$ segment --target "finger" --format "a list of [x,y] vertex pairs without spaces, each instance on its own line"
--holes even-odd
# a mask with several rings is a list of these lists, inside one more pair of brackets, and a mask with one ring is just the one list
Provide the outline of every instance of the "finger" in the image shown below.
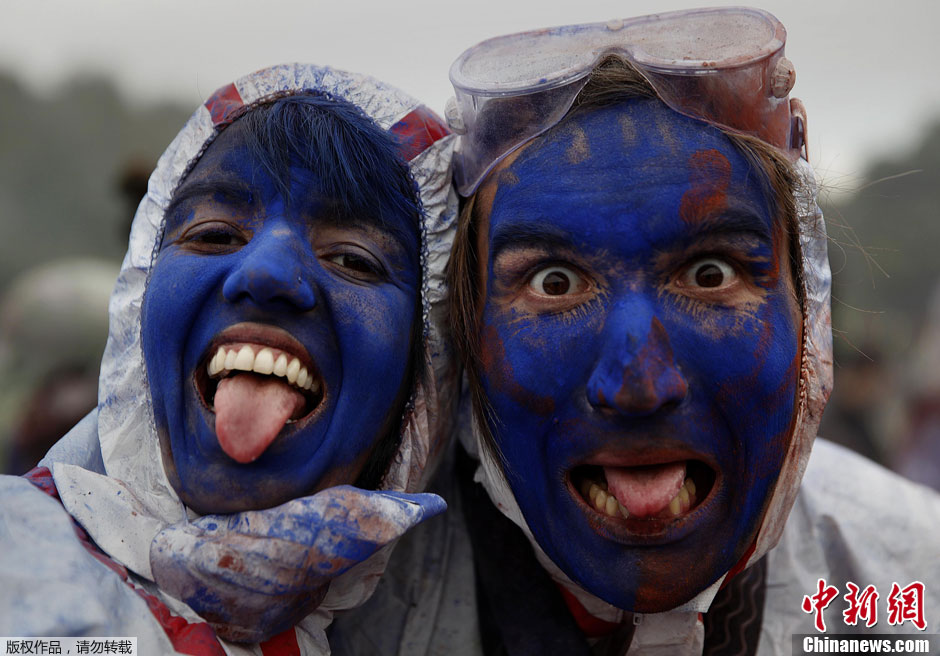
[[356,537],[362,541],[383,545],[395,539],[417,524],[444,511],[447,503],[437,495],[364,490],[350,486],[337,486],[322,491],[312,496],[293,500],[277,507],[260,511],[251,511],[229,516],[203,517],[195,523],[214,531],[222,527],[227,531],[286,540],[311,545],[329,539],[331,535]]

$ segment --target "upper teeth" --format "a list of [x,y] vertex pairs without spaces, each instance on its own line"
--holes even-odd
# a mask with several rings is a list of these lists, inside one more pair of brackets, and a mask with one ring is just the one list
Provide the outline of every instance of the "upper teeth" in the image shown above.
[[302,366],[298,358],[290,356],[284,352],[268,347],[255,347],[246,344],[219,348],[207,366],[208,376],[213,377],[235,370],[247,371],[287,378],[288,382],[302,389],[318,392],[321,387],[315,376],[310,375],[306,367]]

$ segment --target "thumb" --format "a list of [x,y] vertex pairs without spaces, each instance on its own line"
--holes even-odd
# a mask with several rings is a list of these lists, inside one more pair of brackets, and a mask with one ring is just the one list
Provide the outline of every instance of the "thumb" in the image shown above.
[[410,529],[423,521],[439,514],[446,509],[446,503],[438,495],[366,490],[347,485],[328,488],[310,496],[292,500],[280,506],[260,511],[247,511],[228,516],[206,516],[194,522],[213,533],[239,534],[261,538],[274,538],[287,542],[314,547],[313,551],[323,554],[346,555],[354,559],[359,559],[398,538]]
[[402,509],[410,519],[412,526],[443,513],[447,508],[445,500],[437,494],[429,493],[413,493],[383,491],[375,493],[399,502]]

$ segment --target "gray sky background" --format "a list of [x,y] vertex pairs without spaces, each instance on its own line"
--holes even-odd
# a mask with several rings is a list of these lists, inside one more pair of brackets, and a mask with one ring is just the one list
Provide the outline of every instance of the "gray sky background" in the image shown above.
[[[447,77],[449,65],[464,49],[489,36],[539,27],[626,17],[708,4],[678,0],[672,2],[589,0],[514,2],[507,0],[344,2],[265,0],[2,0],[0,12],[0,70],[15,73],[35,90],[49,93],[63,82],[87,72],[98,72],[114,80],[125,97],[136,103],[173,100],[195,107],[217,88],[246,73],[271,64],[293,61],[313,62],[371,74],[400,87],[441,113],[451,91]],[[811,160],[831,187],[857,186],[867,161],[912,147],[920,131],[940,115],[940,73],[937,69],[936,32],[940,19],[940,0],[899,0],[875,3],[861,0],[766,0],[758,5],[774,13],[788,29],[787,54],[797,69],[795,93],[807,106]]]

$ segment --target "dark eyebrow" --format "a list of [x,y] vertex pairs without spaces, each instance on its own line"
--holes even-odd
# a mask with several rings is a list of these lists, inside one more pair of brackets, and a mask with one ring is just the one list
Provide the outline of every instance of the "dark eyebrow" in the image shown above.
[[323,225],[328,225],[335,228],[348,228],[373,229],[390,237],[398,246],[402,253],[408,257],[420,257],[421,242],[417,227],[411,230],[396,224],[393,220],[385,220],[370,214],[366,214],[351,216],[341,211],[325,211],[317,217],[317,222]]
[[243,181],[236,179],[216,178],[207,180],[197,180],[185,183],[176,190],[165,212],[167,216],[172,215],[179,206],[192,199],[205,197],[216,199],[220,197],[225,202],[238,205],[250,205],[253,198],[250,186]]
[[568,233],[547,222],[524,220],[500,225],[493,231],[491,249],[491,258],[495,259],[503,250],[518,248],[541,247],[549,250],[570,249],[572,245]]
[[735,234],[748,233],[768,242],[772,242],[773,238],[771,229],[761,217],[747,204],[732,205],[708,214],[703,217],[692,226],[693,236],[715,235],[735,233]]
[[[409,232],[394,223],[368,213],[359,213],[352,215],[337,208],[333,211],[325,212],[318,220],[334,227],[340,228],[347,227],[372,228],[390,235],[405,244],[408,240]],[[415,236],[411,236],[412,241]]]
[[[491,240],[491,257],[495,259],[502,251],[509,249],[532,247],[541,247],[547,250],[571,249],[572,241],[567,233],[546,221],[521,220],[508,224],[499,225],[494,231]],[[767,223],[746,203],[723,208],[704,216],[689,229],[688,237],[695,239],[710,235],[718,236],[725,234],[750,234],[769,243],[774,239]]]

